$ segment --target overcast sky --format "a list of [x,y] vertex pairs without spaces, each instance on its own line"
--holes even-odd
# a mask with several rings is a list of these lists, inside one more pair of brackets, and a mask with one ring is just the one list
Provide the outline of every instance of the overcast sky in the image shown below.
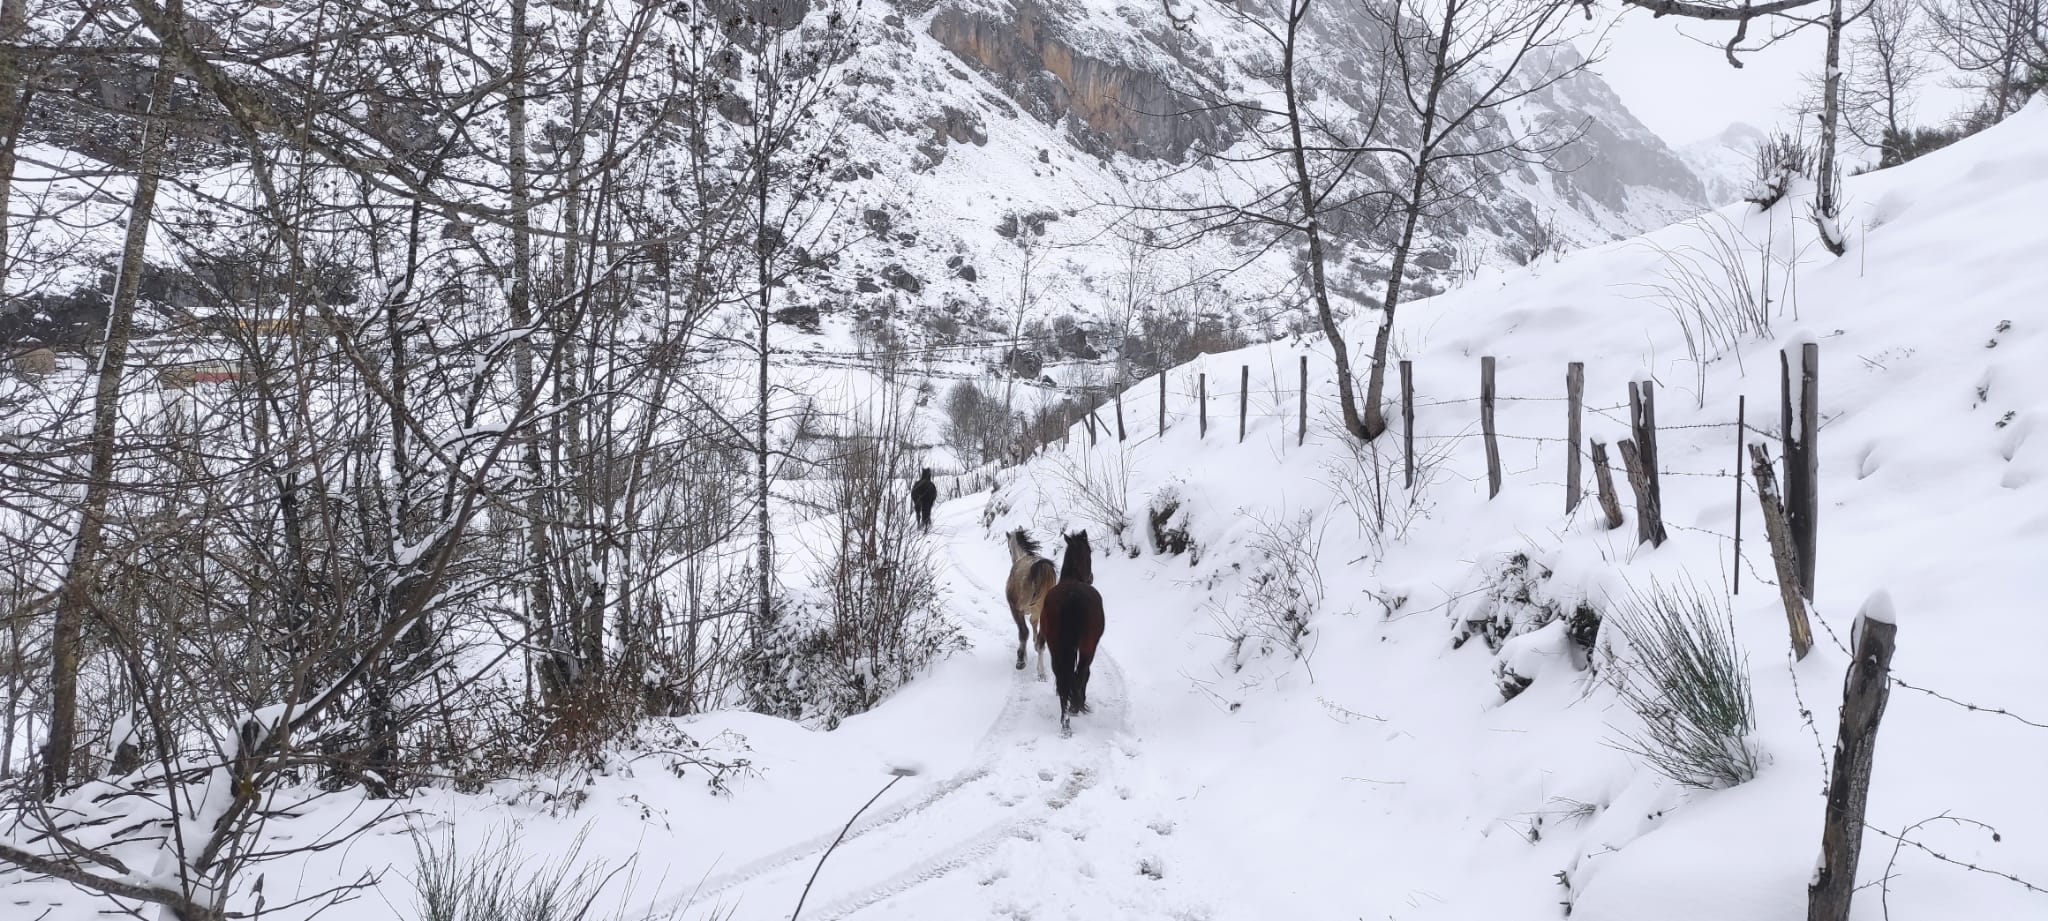
[[1673,17],[1653,18],[1647,11],[1631,8],[1608,35],[1604,58],[1593,66],[1639,119],[1675,148],[1716,134],[1733,122],[1745,122],[1766,130],[1786,119],[1788,107],[1802,91],[1802,74],[1818,72],[1825,45],[1823,32],[1809,29],[1769,49],[1742,55],[1743,69],[1731,68],[1721,47],[1733,33],[1733,24],[1700,22]]

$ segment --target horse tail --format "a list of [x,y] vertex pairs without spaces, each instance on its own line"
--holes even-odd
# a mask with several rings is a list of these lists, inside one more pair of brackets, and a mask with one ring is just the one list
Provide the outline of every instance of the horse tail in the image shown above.
[[1031,564],[1026,575],[1027,594],[1035,601],[1041,603],[1058,580],[1056,566],[1049,560],[1039,558]]
[[1051,666],[1063,713],[1068,710],[1073,697],[1082,633],[1081,622],[1085,617],[1085,600],[1075,586],[1062,584],[1047,594],[1044,600],[1043,623],[1043,637],[1050,652]]

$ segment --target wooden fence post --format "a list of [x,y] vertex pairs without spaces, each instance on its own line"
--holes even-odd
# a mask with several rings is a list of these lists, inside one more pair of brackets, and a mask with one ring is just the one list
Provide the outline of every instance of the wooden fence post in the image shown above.
[[1301,446],[1305,442],[1306,422],[1308,407],[1308,356],[1304,353],[1300,358],[1300,392],[1297,446]]
[[1097,442],[1095,419],[1095,415],[1093,410],[1088,410],[1084,416],[1084,421],[1089,438],[1089,445],[1091,448],[1095,446]]
[[1803,659],[1812,646],[1812,635],[1805,602],[1798,590],[1797,550],[1792,541],[1779,498],[1775,478],[1766,448],[1759,444],[1749,445],[1757,491],[1779,584],[1779,590],[1786,613],[1795,659]]
[[1166,428],[1167,404],[1167,372],[1163,368],[1159,375],[1159,402],[1157,423],[1159,436],[1163,438]]
[[1640,448],[1630,438],[1619,441],[1619,447],[1631,486],[1636,498],[1639,543],[1648,542],[1655,548],[1668,538],[1661,520],[1661,510],[1648,470],[1647,463]]
[[1582,400],[1584,363],[1571,361],[1568,365],[1566,382],[1568,407],[1568,420],[1567,433],[1568,447],[1566,485],[1566,510],[1568,515],[1574,512],[1582,497],[1581,441],[1582,435]]
[[1115,415],[1119,443],[1127,441],[1122,402],[1122,391],[1118,391],[1115,397]]
[[1198,409],[1199,437],[1206,439],[1206,372],[1198,374]]
[[1816,588],[1818,488],[1817,458],[1818,402],[1818,343],[1809,342],[1802,345],[1801,397],[1799,418],[1800,440],[1800,459],[1803,489],[1791,520],[1793,537],[1799,552],[1800,574],[1800,587],[1805,598],[1812,601]]
[[1611,530],[1620,527],[1623,521],[1618,499],[1611,477],[1610,466],[1605,444],[1596,440],[1590,444],[1590,458],[1594,467],[1598,501],[1603,511],[1607,530]]
[[1746,442],[1746,395],[1738,395],[1737,454],[1734,470],[1735,488],[1735,511],[1733,533],[1733,586],[1731,594],[1739,594],[1741,581],[1742,559],[1741,555],[1743,470],[1744,464],[1743,447]]
[[1501,469],[1494,420],[1495,372],[1496,362],[1494,356],[1483,356],[1481,360],[1481,385],[1480,402],[1482,433],[1488,468],[1489,499],[1497,496],[1501,485]]
[[1249,387],[1249,365],[1241,365],[1240,390],[1240,413],[1239,442],[1242,443],[1245,439],[1247,424]]
[[1414,427],[1412,360],[1402,360],[1399,364],[1401,380],[1403,427],[1405,483],[1406,487],[1412,490],[1415,486]]
[[1890,599],[1880,591],[1868,600],[1854,623],[1855,652],[1845,676],[1838,735],[1824,821],[1821,861],[1809,886],[1808,921],[1847,921],[1854,889],[1874,757],[1875,738],[1888,700],[1890,663],[1895,647],[1897,629]]
[[1784,470],[1784,510],[1793,543],[1799,554],[1799,591],[1810,600],[1814,595],[1813,577],[1817,553],[1817,535],[1815,527],[1817,515],[1817,383],[1818,343],[1804,343],[1801,349],[1796,401],[1790,351],[1781,350],[1781,416]]
[[1629,386],[1632,436],[1640,453],[1649,491],[1661,510],[1661,484],[1655,416],[1654,387],[1650,381],[1631,382]]

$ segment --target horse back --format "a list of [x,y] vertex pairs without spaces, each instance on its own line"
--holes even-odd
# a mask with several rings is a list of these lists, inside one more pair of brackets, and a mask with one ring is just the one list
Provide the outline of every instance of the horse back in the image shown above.
[[1041,605],[1050,589],[1057,580],[1057,570],[1052,562],[1043,558],[1033,557],[1015,563],[1010,577],[1006,583],[1006,598],[1015,608],[1026,609]]
[[1091,585],[1075,580],[1061,580],[1046,593],[1042,608],[1042,622],[1045,633],[1052,642],[1064,647],[1078,649],[1085,659],[1091,659],[1105,627],[1105,618],[1101,595]]

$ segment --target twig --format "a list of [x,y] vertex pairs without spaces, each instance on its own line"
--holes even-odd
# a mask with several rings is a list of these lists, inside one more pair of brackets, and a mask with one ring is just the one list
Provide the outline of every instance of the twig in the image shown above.
[[791,916],[791,921],[796,921],[812,887],[826,860],[843,840],[858,817],[877,801],[897,783],[906,777],[915,775],[915,771],[904,768],[896,768],[892,772],[896,775],[868,801],[850,817],[835,840],[822,854],[809,879]]

